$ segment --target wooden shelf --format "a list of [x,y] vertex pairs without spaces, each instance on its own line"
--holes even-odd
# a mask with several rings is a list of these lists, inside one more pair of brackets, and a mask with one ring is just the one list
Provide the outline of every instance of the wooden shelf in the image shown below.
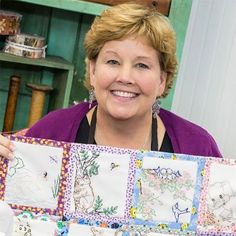
[[52,56],[48,56],[45,58],[37,59],[33,59],[14,55],[2,52],[0,52],[0,62],[11,64],[20,64],[31,67],[35,66],[38,67],[42,68],[42,70],[44,70],[48,68],[52,69],[54,76],[53,82],[54,94],[53,101],[50,108],[53,110],[58,108],[67,107],[69,106],[69,100],[73,79],[74,69],[74,65],[71,63],[60,57]]
[[73,11],[77,12],[84,13],[92,15],[100,15],[101,12],[109,6],[102,4],[98,3],[90,2],[79,0],[16,0],[14,1],[20,2],[24,2],[28,3],[41,5],[44,6],[56,8]]
[[9,62],[23,64],[28,65],[32,65],[45,67],[59,69],[66,70],[70,70],[74,68],[73,64],[60,57],[52,56],[47,56],[46,58],[34,59],[14,55],[2,52],[0,52],[0,61],[4,61]]

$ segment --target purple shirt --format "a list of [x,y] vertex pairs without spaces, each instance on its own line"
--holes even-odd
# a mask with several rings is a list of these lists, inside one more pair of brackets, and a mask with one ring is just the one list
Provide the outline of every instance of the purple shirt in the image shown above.
[[[175,153],[187,154],[192,155],[207,156],[220,157],[222,156],[213,137],[204,129],[199,126],[192,123],[178,116],[167,110],[161,109],[159,115],[166,129],[166,131],[170,139]],[[81,122],[84,117],[89,110],[89,106],[87,102],[83,102],[79,104],[69,108],[61,109],[51,112],[40,120],[32,127],[27,131],[26,135],[32,137],[51,139],[53,140],[69,142],[75,142],[77,132],[79,128]],[[95,105],[96,103],[92,104]]]

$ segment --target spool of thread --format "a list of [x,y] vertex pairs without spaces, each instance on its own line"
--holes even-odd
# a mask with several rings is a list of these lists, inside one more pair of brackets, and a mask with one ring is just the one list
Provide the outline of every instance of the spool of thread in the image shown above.
[[14,35],[20,31],[20,24],[22,17],[22,15],[16,12],[1,10],[0,8],[0,35]]
[[45,58],[46,52],[45,38],[40,36],[25,34],[20,34],[12,35],[7,38],[6,41],[5,45],[3,49],[4,52],[7,53],[19,56],[23,56],[25,57],[37,59],[38,58]]
[[8,94],[7,102],[5,112],[4,123],[3,128],[3,132],[8,132],[12,131],[14,123],[16,108],[17,104],[17,100],[20,87],[20,83],[21,79],[19,76],[12,75],[10,79]]
[[46,85],[40,85],[29,83],[27,83],[26,86],[32,90],[32,95],[30,107],[28,122],[28,127],[30,127],[38,121],[42,116],[44,106],[45,102],[46,94],[49,92],[53,90],[54,89],[50,86]]

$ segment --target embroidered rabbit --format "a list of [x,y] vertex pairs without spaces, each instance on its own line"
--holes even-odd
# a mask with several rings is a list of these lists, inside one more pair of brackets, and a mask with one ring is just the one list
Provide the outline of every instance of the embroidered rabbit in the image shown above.
[[89,213],[90,210],[91,212],[95,199],[95,198],[93,190],[91,186],[91,182],[89,178],[90,177],[85,176],[82,178],[79,176],[77,176],[75,180],[74,191],[73,195],[75,204],[75,209],[78,211],[85,213]]

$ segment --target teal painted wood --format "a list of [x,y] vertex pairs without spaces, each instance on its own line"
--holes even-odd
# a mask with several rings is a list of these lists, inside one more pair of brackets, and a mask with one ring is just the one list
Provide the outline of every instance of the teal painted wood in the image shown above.
[[[22,77],[20,73],[20,68],[25,69],[28,71],[32,70],[32,73],[40,72],[40,75],[44,71],[54,71],[50,73],[56,74],[52,85],[58,90],[56,95],[54,97],[55,104],[53,108],[66,107],[69,105],[69,97],[71,89],[73,77],[74,68],[73,64],[59,57],[55,57],[49,56],[44,59],[37,59],[33,60],[29,58],[26,58],[0,52],[0,61],[8,64],[4,66],[1,64],[3,68],[10,66],[10,68],[15,67],[17,68],[17,74]],[[9,73],[13,73],[12,69],[10,69]],[[7,86],[2,85],[5,87]]]
[[[10,56],[12,55],[5,55],[1,54],[0,57],[0,95],[6,102],[8,91],[8,86],[11,75],[17,75],[21,77],[21,84],[19,93],[17,106],[16,113],[16,117],[14,125],[14,129],[17,130],[25,127],[27,123],[27,119],[28,115],[31,96],[31,91],[26,88],[25,84],[30,82],[39,84],[43,81],[47,84],[51,84],[53,78],[48,76],[44,78],[44,73],[40,65],[31,65],[31,59],[25,60],[25,58],[19,57],[15,59]],[[32,4],[20,3],[13,1],[1,1],[1,8],[17,12],[23,15],[20,28],[22,33],[31,34],[36,34],[47,38],[48,28],[50,21],[51,10],[48,8],[43,6],[39,6],[36,8],[32,8]],[[0,124],[3,124],[6,103],[2,104],[3,111],[0,115]],[[1,37],[1,48],[3,45],[6,37]],[[46,101],[44,112],[44,114],[48,111],[46,106],[48,102]]]
[[45,58],[35,59],[33,60],[29,58],[17,56],[1,52],[0,53],[0,61],[15,63],[17,63],[25,65],[38,66],[43,67],[54,68],[64,70],[69,70],[73,68],[73,64],[67,61],[60,57],[54,56],[48,56]]
[[[185,37],[189,19],[192,4],[192,0],[172,0],[170,11],[169,18],[176,32],[177,44],[177,55],[178,61],[180,64],[182,54]],[[166,99],[162,99],[162,107],[167,108],[165,109],[170,110],[172,105],[173,97],[175,89],[176,80],[175,79],[173,87],[170,91],[170,92]]]
[[87,89],[83,85],[85,73],[85,58],[84,43],[84,39],[85,35],[94,19],[94,16],[83,14],[81,20],[80,28],[78,32],[77,39],[77,44],[75,48],[73,61],[75,65],[75,72],[72,89],[71,92],[70,101],[71,105],[74,101],[80,101],[85,99],[88,98],[88,93]]
[[[2,97],[4,102],[2,107],[5,108],[9,81],[11,75],[15,74],[20,76],[22,80],[16,114],[17,120],[14,125],[15,130],[25,127],[27,123],[26,118],[20,115],[23,114],[27,117],[31,95],[31,91],[25,87],[26,83],[46,84],[51,85],[55,88],[50,97],[50,104],[47,97],[43,115],[47,113],[50,110],[62,107],[68,107],[70,94],[73,78],[73,64],[69,62],[52,60],[49,57],[45,60],[34,60],[20,57],[16,57],[6,54],[1,54],[0,57],[1,62],[0,65],[1,76],[0,83],[0,97]],[[21,13],[23,16],[21,24],[21,31],[24,33],[35,34],[43,36],[47,39],[48,49],[52,54],[59,54],[72,60],[75,42],[69,41],[70,38],[75,41],[76,37],[72,34],[78,26],[77,18],[72,18],[71,12],[57,9],[54,9],[43,6],[17,2],[13,1],[5,1],[2,5],[5,9],[9,9]],[[51,35],[55,35],[55,40],[59,41],[62,47],[54,47],[55,43],[50,41]],[[70,51],[65,55],[65,43],[71,45]],[[0,113],[0,124],[3,124],[4,112]],[[69,32],[63,32],[61,28],[69,29]],[[61,33],[61,35],[55,33],[55,29]],[[69,26],[74,25],[74,28]],[[73,13],[77,15],[80,13]]]
[[[15,121],[13,129],[16,130],[20,129],[26,126],[27,122],[28,112],[29,114],[29,108],[31,96],[31,91],[27,90],[25,86],[25,85],[28,81],[28,77],[27,76],[25,72],[26,69],[24,65],[5,62],[0,62],[0,104],[2,111],[1,113],[0,111],[0,129],[2,129],[5,112],[6,104],[8,93],[8,89],[10,80],[10,76],[15,75],[20,76],[21,78],[20,91],[18,97],[18,101],[17,103]],[[31,74],[35,76],[31,77],[32,81],[39,80],[39,79],[41,75],[41,70],[39,71],[31,69],[33,68],[28,68],[28,72],[27,74],[29,75]]]
[[[62,9],[72,11],[88,14],[93,15],[100,15],[101,12],[108,7],[107,5],[96,3],[94,3],[78,0],[36,0],[17,0],[15,1],[21,2],[25,2],[30,3],[37,4],[50,7]],[[12,1],[10,0],[9,0],[7,1]]]
[[[21,93],[19,95],[19,99],[18,99],[16,116],[19,117],[19,127],[17,122],[14,125],[14,129],[19,129],[25,127],[27,123],[25,118],[20,116],[21,112],[25,117],[28,113],[30,103],[28,101],[31,96],[31,91],[27,90],[24,84],[30,81],[25,80],[24,73],[25,69],[29,74],[32,73],[35,77],[39,72],[39,76],[40,83],[52,85],[54,89],[52,99],[50,99],[50,103],[47,101],[44,107],[45,107],[44,114],[48,112],[48,105],[51,110],[63,107],[68,107],[70,94],[73,78],[74,66],[72,63],[68,62],[61,58],[55,57],[48,57],[44,59],[31,59],[7,54],[0,52],[0,64],[1,72],[4,71],[3,78],[0,79],[1,83],[1,89],[0,93],[3,98],[6,106],[7,91],[8,89],[10,76],[14,74],[20,76],[22,79],[21,84]],[[0,116],[2,123],[4,118],[4,111]],[[49,84],[47,78],[50,78],[51,84]],[[17,69],[13,74],[13,67]],[[43,72],[44,78],[40,76]],[[20,73],[22,69],[23,73]],[[22,91],[26,91],[24,94]],[[21,107],[20,111],[18,107]]]
[[49,36],[47,41],[48,45],[47,54],[50,55],[55,55],[60,56],[69,61],[72,62],[74,53],[74,48],[76,47],[77,41],[78,27],[80,24],[80,19],[81,15],[80,13],[61,10],[59,9],[52,9],[51,22],[49,30]]

